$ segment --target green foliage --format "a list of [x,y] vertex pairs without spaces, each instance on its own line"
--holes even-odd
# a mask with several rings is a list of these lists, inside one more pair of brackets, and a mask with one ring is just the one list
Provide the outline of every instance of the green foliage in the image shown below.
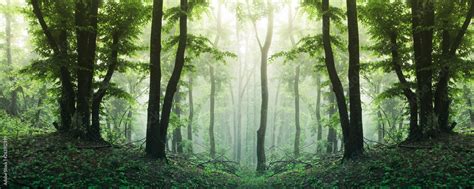
[[[322,34],[319,34],[319,35],[303,37],[296,45],[297,46],[293,48],[289,51],[284,51],[276,53],[270,57],[270,61],[273,61],[278,58],[282,57],[286,61],[291,61],[295,60],[298,56],[300,54],[307,54],[311,56],[312,57],[318,57],[323,49]],[[331,43],[335,46],[342,50],[345,48],[343,43],[339,36],[331,36]]]
[[418,187],[470,187],[474,178],[474,174],[469,169],[469,164],[472,164],[473,153],[465,144],[473,142],[473,136],[459,135],[444,136],[440,139],[398,146],[378,146],[370,150],[366,151],[366,156],[362,157],[359,161],[350,161],[341,163],[338,156],[322,156],[318,158],[311,168],[302,169],[298,168],[270,177],[269,182],[273,187],[284,188],[295,188],[318,187],[330,188],[335,187],[343,188],[348,187]]
[[34,135],[43,134],[49,132],[51,132],[51,128],[45,128],[31,127],[30,123],[23,121],[19,118],[9,116],[8,114],[3,111],[0,111],[0,136],[5,136],[8,138],[15,138]]
[[[187,39],[187,48],[186,61],[189,62],[198,57],[204,54],[208,54],[212,56],[215,60],[219,61],[223,61],[227,57],[234,58],[238,57],[233,53],[228,51],[222,51],[215,47],[215,45],[207,38],[203,36],[197,36],[192,34],[188,34]],[[176,45],[179,41],[179,36],[175,36],[171,38],[166,42],[165,41],[164,51],[168,50]]]
[[[302,7],[304,11],[308,15],[310,19],[322,19],[322,17],[325,13],[322,10],[322,4],[321,0],[303,0],[301,4]],[[345,17],[345,13],[342,9],[332,6],[330,6],[328,12],[330,20],[339,26],[342,26],[342,21],[343,21]]]
[[13,187],[25,187],[40,188],[45,187],[98,188],[118,187],[161,188],[235,188],[239,179],[235,176],[221,171],[208,171],[193,164],[189,161],[178,157],[168,159],[168,164],[158,160],[144,159],[142,150],[132,146],[124,146],[104,147],[100,148],[104,144],[89,143],[59,136],[55,134],[50,134],[16,140],[9,140],[9,169],[9,184]]

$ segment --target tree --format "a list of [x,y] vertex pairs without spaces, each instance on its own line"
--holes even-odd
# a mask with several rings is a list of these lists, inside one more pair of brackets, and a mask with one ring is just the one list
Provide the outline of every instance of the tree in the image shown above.
[[347,0],[347,10],[348,32],[349,43],[348,47],[349,51],[349,89],[350,123],[349,138],[344,140],[346,144],[344,150],[344,158],[352,158],[359,155],[363,153],[363,143],[362,112],[360,92],[360,83],[359,74],[360,70],[359,49],[359,35],[358,28],[357,9],[356,0]]
[[179,34],[178,45],[175,62],[174,68],[170,79],[166,87],[166,91],[163,103],[160,125],[158,131],[158,145],[156,146],[157,152],[157,157],[160,159],[165,159],[166,157],[165,147],[166,141],[167,131],[170,119],[171,107],[172,107],[173,99],[175,93],[179,82],[184,65],[185,59],[185,55],[187,36],[187,22],[188,0],[180,0],[180,4],[179,25]]
[[[4,14],[5,18],[5,35],[6,43],[5,41],[6,59],[6,63],[10,70],[9,70],[10,72],[13,65],[12,56],[12,33],[11,29],[12,25],[12,17],[11,12],[7,10]],[[17,89],[13,89],[11,92],[11,96],[9,104],[7,111],[10,115],[14,116],[18,116],[19,112],[18,107],[18,100]],[[6,6],[11,6],[10,0],[6,0]],[[13,78],[10,78],[11,81],[13,81]]]
[[[49,5],[53,6],[53,10],[57,10],[58,15],[59,14],[64,16],[58,21],[62,27],[52,28],[46,23],[39,0],[31,0],[34,15],[41,27],[42,32],[46,38],[46,43],[53,52],[52,59],[55,60],[59,68],[59,79],[61,84],[59,105],[60,113],[60,118],[61,124],[56,127],[59,132],[68,133],[72,122],[72,117],[76,109],[75,105],[76,101],[76,96],[72,81],[71,73],[67,62],[70,58],[68,52],[69,49],[68,44],[69,39],[68,37],[69,29],[66,24],[69,17],[64,15],[71,14],[70,10],[62,8],[65,2],[57,2]],[[55,37],[50,30],[58,30],[59,35]],[[45,2],[41,5],[47,5]]]
[[[265,144],[265,136],[267,123],[268,109],[268,92],[267,69],[268,54],[270,47],[271,43],[273,34],[273,21],[274,23],[273,12],[274,8],[270,1],[266,1],[265,7],[267,10],[268,18],[266,33],[265,37],[265,41],[261,41],[259,36],[256,24],[256,18],[251,18],[253,26],[256,39],[258,43],[261,54],[260,57],[260,76],[262,92],[261,93],[262,103],[261,101],[260,120],[260,124],[259,128],[257,132],[257,172],[261,173],[266,170]],[[248,14],[251,15],[250,11],[250,7],[248,7]],[[249,6],[248,1],[247,2],[247,6]]]
[[147,156],[155,158],[165,158],[164,151],[166,140],[166,133],[159,132],[163,129],[160,128],[160,107],[161,85],[161,63],[160,59],[161,53],[161,32],[162,28],[163,6],[163,0],[154,0],[153,3],[152,26],[151,32],[150,47],[150,82],[149,97],[147,115],[146,147],[145,149]]

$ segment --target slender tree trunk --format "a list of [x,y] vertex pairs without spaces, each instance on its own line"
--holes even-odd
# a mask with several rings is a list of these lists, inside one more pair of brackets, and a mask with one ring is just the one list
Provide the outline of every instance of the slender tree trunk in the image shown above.
[[[349,126],[349,116],[346,101],[342,84],[337,74],[337,71],[334,62],[333,51],[332,51],[330,35],[330,19],[328,9],[329,11],[329,0],[322,0],[322,9],[324,13],[323,16],[323,43],[325,54],[325,63],[327,68],[333,91],[334,91],[339,112],[339,117],[342,129],[344,146],[345,150],[350,149],[349,145],[354,145],[349,142]],[[352,156],[353,154],[345,153],[343,158],[347,158]]]
[[[327,140],[328,144],[326,149],[326,153],[335,153],[337,148],[337,135],[334,125],[328,125],[328,131]],[[336,104],[334,95],[332,94],[331,93],[328,97],[329,108],[328,111],[328,116],[329,120],[331,120],[336,112],[335,105]]]
[[344,158],[352,158],[358,156],[363,153],[363,140],[362,113],[360,89],[360,81],[359,74],[360,70],[359,53],[359,34],[358,30],[357,9],[356,0],[347,0],[347,12],[349,47],[348,45],[349,53],[349,69],[348,73],[349,83],[349,94],[350,116],[350,121],[348,145],[344,148]]
[[214,68],[213,66],[209,66],[210,77],[211,83],[210,103],[210,121],[209,130],[210,150],[210,154],[211,158],[215,158],[216,151],[215,147],[214,128],[215,108],[215,95],[216,91],[215,86],[216,85],[214,73]]
[[[6,11],[4,17],[5,15],[5,36],[6,40],[5,44],[6,48],[5,47],[6,53],[6,60],[8,71],[12,71],[13,67],[12,56],[12,34],[11,30],[12,16],[8,11]],[[11,92],[11,97],[7,111],[10,115],[14,116],[18,116],[19,112],[18,107],[18,102],[17,88],[14,88]],[[10,0],[6,0],[6,6],[10,6],[11,5]],[[15,82],[13,76],[8,79],[13,83]]]
[[321,96],[322,98],[321,91],[321,73],[318,73],[317,79],[316,81],[317,91],[316,108],[316,116],[318,127],[317,135],[317,139],[318,141],[322,140],[322,131],[321,114]]
[[[60,69],[60,73],[61,93],[59,104],[61,124],[59,125],[55,124],[57,130],[62,133],[66,133],[69,131],[72,121],[72,117],[76,109],[75,105],[76,101],[75,96],[75,92],[73,87],[71,75],[69,70],[67,66],[67,62],[63,61],[58,61]],[[67,60],[68,53],[68,39],[67,32],[63,29],[59,31],[58,39],[54,38],[45,20],[38,0],[31,0],[33,11],[40,25],[45,36],[49,46],[53,51],[55,56],[59,60]],[[66,25],[65,20],[61,25]],[[60,13],[61,9],[58,10]]]
[[452,42],[449,30],[444,30],[442,34],[442,52],[441,61],[443,65],[439,74],[438,81],[436,87],[435,93],[434,108],[438,122],[439,127],[442,132],[451,132],[455,125],[449,126],[449,113],[451,101],[449,98],[449,90],[450,68],[449,62],[453,60],[456,56],[456,52],[459,47],[466,32],[471,22],[472,17],[474,13],[474,0],[471,0],[469,9],[463,24]]
[[271,8],[268,12],[268,20],[266,38],[264,44],[260,45],[261,55],[261,71],[260,75],[261,79],[262,91],[261,96],[262,98],[260,118],[260,126],[257,132],[257,171],[262,174],[266,169],[265,143],[265,136],[267,123],[268,109],[268,91],[267,70],[267,66],[268,52],[271,44],[273,33],[273,21],[274,23],[273,14],[273,8],[270,1],[266,4]]
[[146,154],[148,157],[165,159],[165,155],[166,133],[162,133],[160,129],[160,107],[161,85],[161,63],[160,59],[161,55],[161,34],[163,11],[163,0],[154,0],[153,3],[152,28],[151,30],[150,49],[150,82],[149,97],[147,113],[146,147],[145,148]]
[[[181,129],[181,125],[177,125],[177,129],[176,127],[173,131],[173,152],[181,154],[184,152],[183,149],[182,136]],[[179,85],[175,94],[174,105],[174,112],[180,123],[181,120],[181,106],[180,108],[181,95],[179,91]]]
[[277,122],[278,108],[279,96],[281,83],[279,80],[277,87],[276,95],[274,105],[275,109],[274,110],[273,123],[272,134],[271,145],[272,147],[276,147],[276,139],[275,141],[276,135],[276,129],[278,125]]
[[300,70],[300,66],[299,64],[296,68],[294,82],[295,108],[295,129],[296,127],[294,146],[294,156],[297,157],[299,156],[300,140],[301,131],[300,122],[300,117],[299,92],[299,84]]
[[118,52],[119,38],[118,34],[114,33],[112,37],[113,39],[112,46],[112,50],[110,60],[108,67],[107,72],[102,82],[100,87],[97,92],[93,94],[92,105],[91,107],[92,111],[92,123],[91,128],[92,126],[93,133],[98,134],[98,136],[95,136],[94,139],[101,139],[100,132],[100,109],[102,101],[109,87],[109,85],[118,63]]
[[128,143],[131,143],[132,142],[132,138],[131,136],[132,132],[132,128],[133,120],[132,121],[133,116],[133,112],[130,106],[127,116],[127,120],[125,132],[125,136]]
[[189,91],[188,95],[189,103],[189,115],[188,119],[187,136],[190,143],[189,148],[189,153],[193,153],[193,143],[192,129],[194,112],[193,97],[193,80],[192,76],[189,76]]
[[474,127],[474,112],[472,110],[472,105],[471,94],[470,90],[467,86],[466,83],[463,87],[463,92],[466,103],[467,108],[466,108],[470,118],[470,127]]
[[[183,14],[188,10],[188,0],[180,0],[180,8],[183,13],[180,15],[179,24],[179,28],[180,30],[178,46],[176,55],[175,64],[171,77],[166,88],[166,93],[164,99],[162,112],[160,125],[159,130],[159,141],[166,141],[167,133],[172,105],[173,101],[173,97],[177,89],[178,84],[180,79],[182,70],[184,66],[184,58],[186,46],[187,36],[187,15]],[[161,142],[158,145],[158,158],[162,159],[166,159],[165,143]]]

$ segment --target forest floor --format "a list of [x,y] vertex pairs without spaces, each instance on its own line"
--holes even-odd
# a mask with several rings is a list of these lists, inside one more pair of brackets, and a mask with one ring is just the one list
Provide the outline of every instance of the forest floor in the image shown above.
[[55,133],[51,133],[25,137],[13,138],[8,139],[8,178],[10,186],[37,187],[51,186],[55,188],[61,187],[76,188],[96,187],[101,188],[117,188],[121,186],[133,186],[150,188],[304,188],[329,187],[400,186],[443,187],[461,186],[468,187],[474,186],[474,134],[455,134],[443,136],[435,140],[399,145],[376,145],[367,149],[365,155],[357,161],[341,163],[339,154],[314,157],[310,160],[289,160],[302,166],[289,166],[280,168],[278,172],[274,170],[257,177],[250,168],[237,170],[238,166],[190,157],[170,156],[168,164],[144,158],[143,150],[136,146],[127,145],[123,146],[107,146],[103,144],[89,143],[61,136]]

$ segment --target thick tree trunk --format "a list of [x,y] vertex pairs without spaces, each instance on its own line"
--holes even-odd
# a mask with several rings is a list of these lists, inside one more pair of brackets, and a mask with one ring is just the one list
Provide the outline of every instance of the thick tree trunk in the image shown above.
[[161,34],[163,11],[163,0],[154,0],[153,3],[152,28],[151,30],[150,49],[150,82],[149,97],[147,113],[146,147],[145,150],[148,157],[157,158],[165,158],[166,133],[160,133],[160,107],[161,85],[161,63],[160,59],[161,55]]
[[194,113],[193,94],[193,80],[192,76],[189,76],[189,92],[188,90],[189,108],[188,124],[187,129],[187,137],[190,143],[189,148],[189,153],[193,153],[193,145],[192,140],[193,142],[192,129]]
[[214,67],[210,65],[209,68],[211,84],[210,101],[210,120],[209,131],[210,151],[210,156],[211,158],[215,158],[216,153],[215,142],[214,131],[215,105],[215,95],[216,91],[215,86],[216,85],[214,73]]
[[[349,116],[346,101],[342,84],[337,74],[337,71],[335,67],[333,53],[331,45],[330,34],[330,19],[328,9],[329,11],[329,0],[323,0],[322,4],[322,8],[324,13],[323,18],[323,42],[325,54],[325,62],[328,72],[332,87],[335,95],[338,108],[339,116],[340,121],[342,129],[344,145],[345,150],[350,149],[349,145],[354,145],[349,142],[350,141],[349,136]],[[353,156],[353,155],[345,152],[345,158]]]
[[294,151],[294,156],[297,157],[299,156],[300,140],[301,131],[300,122],[300,117],[299,92],[299,84],[300,70],[300,66],[299,64],[296,68],[294,82],[294,95],[295,111],[295,126],[296,132],[295,132]]
[[[180,9],[184,13],[180,15],[179,24],[180,33],[174,68],[170,79],[167,85],[164,99],[162,112],[160,125],[159,130],[159,141],[166,141],[167,133],[170,117],[171,109],[173,102],[173,97],[177,89],[178,84],[181,76],[182,70],[184,66],[184,58],[186,46],[187,36],[187,15],[183,14],[188,10],[188,0],[180,0]],[[158,150],[157,154],[158,158],[162,159],[166,159],[165,143],[159,142],[157,149]]]
[[[268,13],[268,20],[266,38],[263,46],[260,46],[261,54],[261,73],[260,73],[262,89],[261,98],[262,98],[260,114],[260,125],[257,131],[257,172],[262,173],[266,170],[265,142],[265,136],[267,123],[268,109],[268,91],[267,70],[267,66],[268,52],[271,44],[273,33],[273,21],[274,23],[273,14],[273,9],[271,6]],[[266,5],[272,6],[269,3]]]
[[348,35],[349,43],[348,47],[349,51],[349,67],[348,76],[349,82],[349,94],[350,116],[350,121],[348,145],[344,149],[344,156],[346,159],[355,157],[361,155],[363,152],[363,142],[362,111],[361,102],[359,74],[360,70],[359,49],[359,34],[358,30],[357,9],[356,0],[347,0],[347,9]]
[[411,0],[412,18],[412,32],[414,44],[415,68],[415,73],[417,80],[417,100],[420,104],[419,115],[421,128],[416,134],[412,135],[421,137],[412,139],[416,139],[428,137],[434,135],[436,131],[433,103],[432,84],[432,55],[433,45],[432,41],[433,35],[434,15],[434,10],[433,1]]
[[100,133],[96,128],[91,127],[91,109],[90,104],[92,100],[93,87],[92,86],[93,80],[96,49],[97,25],[98,16],[99,0],[91,0],[87,1],[77,1],[76,4],[75,18],[77,43],[77,60],[78,64],[77,75],[78,81],[77,88],[78,90],[77,95],[76,124],[75,132],[81,136],[90,140],[101,140]]

